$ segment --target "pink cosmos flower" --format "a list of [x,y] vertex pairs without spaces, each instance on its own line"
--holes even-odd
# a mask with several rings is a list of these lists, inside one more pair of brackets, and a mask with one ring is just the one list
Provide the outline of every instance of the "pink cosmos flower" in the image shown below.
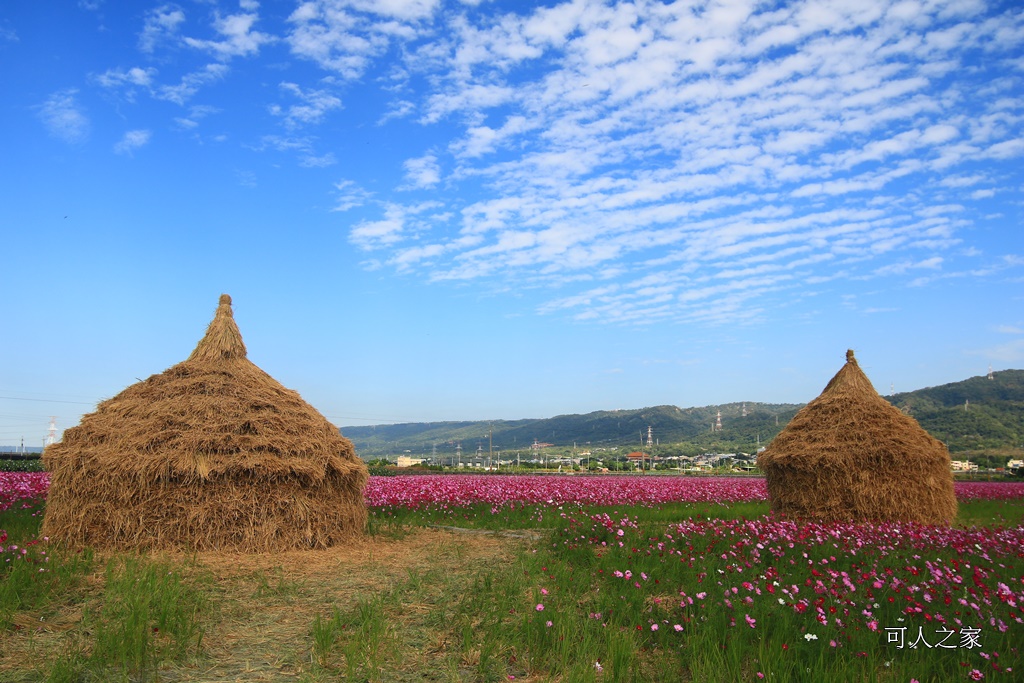
[[544,606],[542,603],[538,603],[535,608],[535,610],[539,612],[544,611]]

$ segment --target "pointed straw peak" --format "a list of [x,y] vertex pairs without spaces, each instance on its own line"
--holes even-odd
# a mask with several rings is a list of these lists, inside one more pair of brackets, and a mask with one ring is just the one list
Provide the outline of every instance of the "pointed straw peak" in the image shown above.
[[836,392],[850,393],[863,396],[878,397],[877,393],[870,381],[859,366],[852,349],[846,351],[846,363],[830,381],[822,394],[832,394]]
[[245,359],[247,352],[241,334],[234,320],[231,304],[231,296],[222,293],[214,318],[209,325],[205,335],[187,360],[207,362],[231,359]]

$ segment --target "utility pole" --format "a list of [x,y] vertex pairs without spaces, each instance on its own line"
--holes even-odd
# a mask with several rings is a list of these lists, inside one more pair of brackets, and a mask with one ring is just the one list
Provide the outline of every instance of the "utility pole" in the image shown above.
[[490,471],[492,465],[493,447],[493,424],[489,424],[489,440],[488,463],[488,470]]

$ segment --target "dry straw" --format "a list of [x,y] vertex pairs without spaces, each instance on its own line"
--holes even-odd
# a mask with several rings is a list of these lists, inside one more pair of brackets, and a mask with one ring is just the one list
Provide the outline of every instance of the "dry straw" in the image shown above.
[[185,361],[130,387],[103,403],[43,453],[44,464],[52,476],[42,533],[59,542],[105,548],[153,548],[212,549],[251,552],[328,547],[363,533],[367,517],[363,495],[368,475],[351,442],[294,391],[288,390],[246,358],[246,349],[232,314],[230,297],[224,294],[202,341]]
[[771,511],[798,518],[821,521],[909,521],[932,524],[949,524],[958,513],[947,447],[927,433],[913,418],[901,412],[878,394],[854,358],[853,351],[847,351],[847,362],[815,400],[805,406],[758,457],[758,464],[765,474]]

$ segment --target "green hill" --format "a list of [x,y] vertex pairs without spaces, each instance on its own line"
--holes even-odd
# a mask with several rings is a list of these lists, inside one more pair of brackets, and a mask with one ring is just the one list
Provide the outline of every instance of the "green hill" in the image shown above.
[[[601,411],[539,419],[422,423],[342,427],[341,432],[355,443],[357,451],[364,458],[404,454],[423,456],[435,452],[443,456],[454,453],[458,443],[467,456],[479,450],[527,450],[535,441],[569,449],[640,448],[649,427],[663,454],[693,455],[704,451],[752,453],[770,441],[803,405],[746,402],[687,408],[665,405],[629,410]],[[948,445],[952,452],[1009,450],[1022,447],[1024,440],[1024,370],[1009,370],[993,373],[993,379],[977,377],[960,382],[893,395],[887,399],[916,418],[925,429]],[[722,430],[713,429],[720,411]]]
[[992,380],[985,376],[974,377],[960,382],[894,395],[889,400],[916,419],[928,432],[945,443],[952,453],[978,450],[995,451],[1024,448],[1024,370],[1008,370],[992,373]]
[[[364,457],[401,454],[408,451],[419,456],[433,452],[448,454],[460,443],[465,454],[488,449],[505,450],[528,449],[535,441],[570,448],[575,444],[580,448],[639,447],[646,438],[648,427],[659,444],[689,444],[694,452],[706,451],[712,444],[721,444],[721,450],[755,450],[758,443],[765,443],[778,432],[799,409],[800,405],[751,403],[743,404],[731,404],[683,409],[675,406],[657,406],[631,410],[601,411],[585,414],[562,415],[550,418],[503,421],[416,423],[342,428],[341,432],[355,443],[357,451]],[[720,410],[723,430],[712,432]]]

